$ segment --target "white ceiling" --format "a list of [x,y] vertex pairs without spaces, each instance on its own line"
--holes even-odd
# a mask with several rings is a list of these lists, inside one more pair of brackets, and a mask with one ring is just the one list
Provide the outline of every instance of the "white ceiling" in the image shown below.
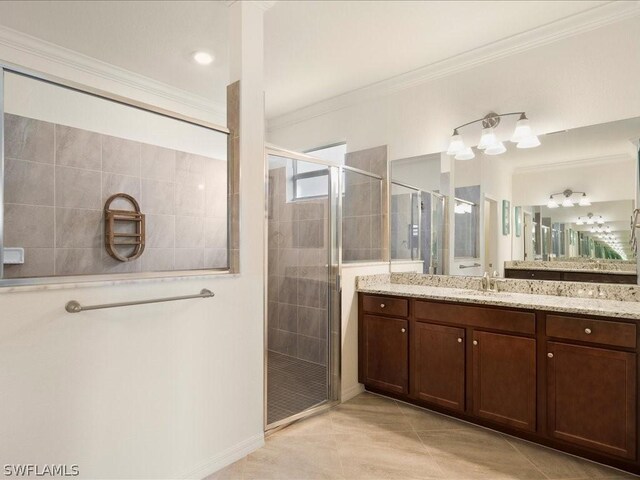
[[276,116],[331,97],[393,77],[589,9],[608,2],[573,1],[285,1],[276,3],[266,14],[265,56],[268,110],[270,116]]
[[[38,38],[209,99],[224,104],[228,79],[228,9],[226,2],[204,1],[0,1],[0,24]],[[191,61],[191,54],[200,48],[215,54],[216,62],[204,68]]]
[[[298,1],[279,1],[267,12],[265,18],[265,68],[268,117],[276,116],[331,97],[384,80],[608,3],[600,1]],[[226,1],[2,1],[0,5],[0,24],[215,101],[223,102],[228,75],[228,10]],[[196,49],[211,50],[216,56],[215,64],[201,68],[190,61],[190,54]]]

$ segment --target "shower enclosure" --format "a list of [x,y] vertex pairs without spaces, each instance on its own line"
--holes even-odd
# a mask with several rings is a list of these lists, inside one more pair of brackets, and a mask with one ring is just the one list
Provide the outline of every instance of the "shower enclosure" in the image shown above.
[[305,154],[296,153],[271,147],[267,149],[267,190],[266,264],[267,278],[265,336],[265,388],[266,392],[265,421],[267,429],[277,427],[329,406],[339,400],[340,368],[340,296],[339,275],[343,257],[343,231],[351,241],[344,261],[358,261],[382,257],[382,177],[353,168],[332,164]]
[[444,241],[446,214],[445,216],[446,197],[438,193],[425,191],[413,186],[398,182],[391,181],[390,228],[391,259],[398,261],[423,261],[423,272],[431,274],[444,274]]

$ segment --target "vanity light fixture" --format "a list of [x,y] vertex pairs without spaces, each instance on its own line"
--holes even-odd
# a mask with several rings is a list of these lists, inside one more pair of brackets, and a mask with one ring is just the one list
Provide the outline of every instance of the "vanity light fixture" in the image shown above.
[[[575,206],[577,202],[578,206],[590,206],[591,204],[585,192],[573,191],[571,189],[567,189],[562,192],[555,193],[551,194],[547,206],[549,208],[557,208],[561,205],[563,207],[569,208]],[[560,196],[560,194],[564,196],[560,204],[558,202],[554,197]],[[579,200],[576,202],[573,197],[576,194],[582,194]]]
[[577,222],[576,220],[576,225],[598,225],[597,229],[591,231],[601,231],[605,230],[610,233],[612,227],[604,225],[605,222],[602,216],[596,216],[591,212],[585,217],[578,217]]
[[498,155],[503,153],[507,150],[503,142],[498,139],[494,130],[500,123],[502,117],[515,115],[519,115],[519,119],[516,123],[515,129],[510,139],[511,143],[516,143],[517,148],[534,148],[541,144],[538,138],[533,132],[526,116],[525,112],[514,112],[503,114],[498,114],[491,112],[482,118],[466,123],[455,128],[452,135],[447,152],[448,155],[455,155],[456,160],[468,160],[475,157],[471,148],[466,146],[458,130],[481,121],[483,127],[480,139],[477,148],[488,155]]

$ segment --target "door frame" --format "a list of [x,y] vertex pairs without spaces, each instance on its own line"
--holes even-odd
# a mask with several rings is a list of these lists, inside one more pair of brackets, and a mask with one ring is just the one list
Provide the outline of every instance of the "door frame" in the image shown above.
[[[342,253],[342,197],[341,192],[343,167],[307,154],[292,151],[266,143],[264,157],[264,226],[263,230],[264,256],[263,328],[263,424],[265,432],[272,432],[297,421],[333,407],[340,402],[341,390],[341,292],[340,277]],[[329,252],[327,257],[328,263],[328,306],[327,357],[328,361],[327,376],[327,400],[321,404],[276,422],[269,424],[267,415],[268,409],[268,261],[268,247],[269,181],[269,159],[272,155],[293,160],[314,163],[327,166],[329,170],[329,199],[328,224]]]

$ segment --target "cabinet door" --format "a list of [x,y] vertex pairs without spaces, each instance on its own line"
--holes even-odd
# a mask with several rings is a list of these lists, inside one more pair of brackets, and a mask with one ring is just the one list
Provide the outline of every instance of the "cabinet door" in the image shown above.
[[411,382],[412,397],[458,411],[464,411],[465,377],[465,333],[463,329],[420,322],[416,322],[412,331]]
[[559,439],[614,455],[632,459],[636,458],[636,354],[597,348],[549,342],[547,358],[548,406],[548,430],[550,435]]
[[363,315],[363,327],[362,360],[361,365],[364,371],[363,383],[370,386],[396,393],[408,393],[408,320],[401,319]]
[[473,411],[476,416],[524,430],[536,431],[536,339],[475,331],[473,337]]

